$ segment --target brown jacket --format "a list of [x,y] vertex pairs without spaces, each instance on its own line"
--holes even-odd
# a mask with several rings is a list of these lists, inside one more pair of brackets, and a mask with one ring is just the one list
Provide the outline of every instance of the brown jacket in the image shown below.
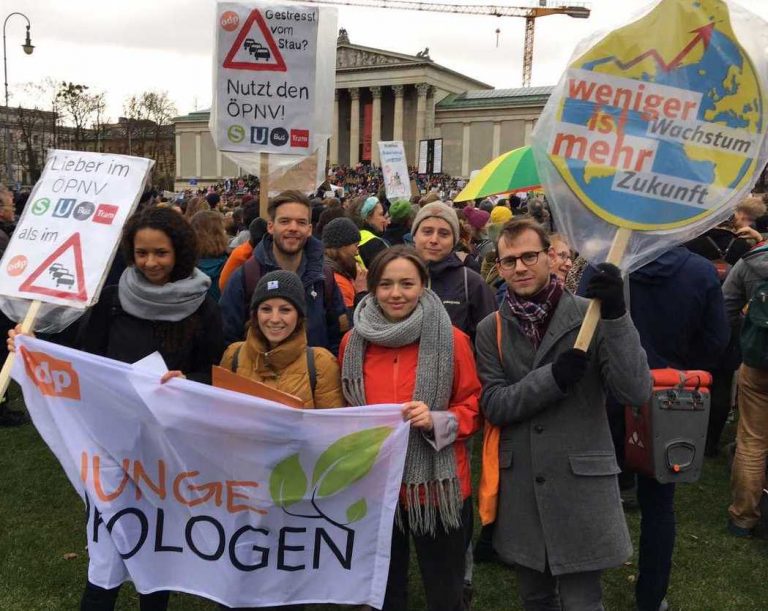
[[270,351],[261,335],[249,329],[245,341],[231,344],[226,350],[222,359],[221,366],[231,370],[233,358],[239,347],[237,374],[264,384],[283,392],[299,397],[304,403],[305,408],[322,408],[343,407],[345,404],[341,390],[340,371],[336,358],[325,348],[313,347],[316,375],[316,386],[313,398],[307,363],[307,343],[303,325],[291,338]]

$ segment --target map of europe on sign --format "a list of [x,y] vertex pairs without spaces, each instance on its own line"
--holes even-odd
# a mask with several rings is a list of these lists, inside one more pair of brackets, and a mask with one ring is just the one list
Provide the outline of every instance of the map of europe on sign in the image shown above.
[[733,31],[728,5],[722,0],[665,0],[635,22],[610,33],[571,63],[553,97],[555,122],[546,135],[546,154],[561,179],[587,208],[612,225],[640,231],[670,230],[690,225],[730,205],[754,181],[765,136],[765,98],[755,66]]

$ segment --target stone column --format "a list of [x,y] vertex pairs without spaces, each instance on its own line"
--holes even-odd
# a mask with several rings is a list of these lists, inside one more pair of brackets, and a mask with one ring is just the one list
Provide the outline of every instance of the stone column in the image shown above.
[[419,142],[425,138],[426,117],[427,103],[427,95],[430,88],[428,84],[423,83],[415,86],[418,94],[417,100],[416,123],[416,147],[417,151],[416,156],[416,162],[418,159],[418,150]]
[[337,165],[339,162],[338,158],[339,142],[339,90],[334,90],[334,99],[332,121],[332,132],[330,140],[329,165]]
[[392,88],[395,96],[393,130],[393,140],[398,141],[403,141],[404,102],[404,85],[393,85]]
[[195,135],[195,178],[200,179],[202,176],[202,134],[198,132]]
[[435,138],[435,97],[436,89],[434,86],[430,86],[428,93],[427,102],[426,127],[426,138]]
[[501,123],[497,121],[493,123],[493,131],[492,152],[492,156],[495,160],[500,154],[501,130]]
[[360,92],[359,88],[350,88],[349,91],[351,101],[350,118],[350,141],[349,162],[350,166],[355,166],[359,161],[360,129]]
[[378,144],[381,139],[381,104],[382,88],[379,86],[369,87],[372,95],[372,121],[371,144],[371,160],[374,165],[379,165],[379,153]]
[[463,123],[462,138],[462,150],[461,177],[468,178],[470,173],[470,165],[469,167],[470,159],[470,142],[471,124],[467,122]]

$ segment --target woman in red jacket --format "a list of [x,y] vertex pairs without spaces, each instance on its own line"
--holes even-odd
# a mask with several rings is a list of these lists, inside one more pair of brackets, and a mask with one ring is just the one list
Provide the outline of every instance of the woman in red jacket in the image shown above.
[[461,611],[465,552],[472,517],[470,473],[465,441],[479,428],[478,400],[480,388],[470,341],[466,335],[453,327],[440,299],[427,287],[428,275],[424,264],[412,248],[397,245],[380,253],[371,264],[367,276],[369,293],[359,304],[354,315],[354,328],[343,339],[340,351],[343,393],[350,405],[403,403],[403,417],[412,424],[403,476],[403,483],[393,531],[390,569],[383,611],[401,611],[407,608],[409,533],[413,538],[430,611]]

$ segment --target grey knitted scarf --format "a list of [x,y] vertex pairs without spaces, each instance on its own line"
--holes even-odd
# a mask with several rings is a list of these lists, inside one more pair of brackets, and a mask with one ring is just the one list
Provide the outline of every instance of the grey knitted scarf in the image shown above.
[[146,320],[175,322],[185,319],[196,311],[204,301],[211,282],[210,278],[196,267],[188,278],[172,282],[168,282],[162,286],[153,284],[134,266],[128,266],[121,276],[118,285],[118,292],[120,304],[124,311],[132,315]]
[[[390,321],[384,316],[373,295],[369,294],[360,303],[354,312],[354,325],[344,356],[342,368],[342,388],[349,405],[366,405],[366,400],[363,373],[364,354],[367,343],[393,348],[419,343],[416,379],[413,400],[425,402],[433,411],[442,411],[448,407],[453,385],[453,333],[450,319],[440,300],[433,291],[426,289],[417,306],[407,319],[397,322]],[[420,431],[411,428],[403,477],[405,492],[405,502],[410,530],[416,534],[436,534],[438,514],[444,530],[460,528],[461,492],[453,446],[449,446],[438,452],[426,441]],[[402,529],[401,507],[398,503],[397,524]]]

